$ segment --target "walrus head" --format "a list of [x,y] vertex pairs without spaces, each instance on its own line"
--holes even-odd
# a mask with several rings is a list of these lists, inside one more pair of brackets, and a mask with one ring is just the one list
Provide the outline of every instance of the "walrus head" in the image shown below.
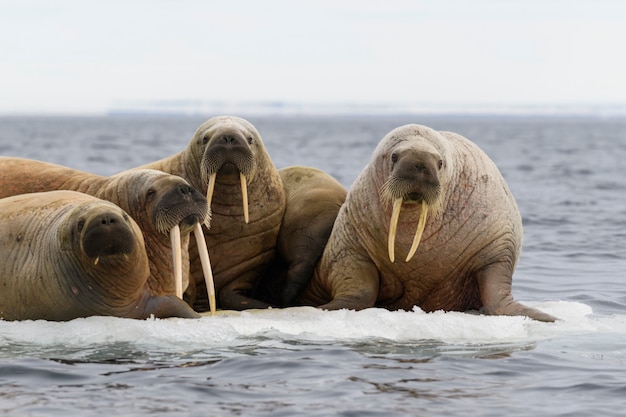
[[[210,228],[210,210],[206,199],[203,194],[198,191],[188,183],[183,178],[158,171],[154,171],[151,175],[145,175],[144,197],[141,203],[145,208],[145,212],[151,223],[161,235],[169,236],[173,262],[175,290],[178,297],[182,299],[183,287],[182,254],[181,234],[185,235],[193,231],[195,236],[202,235],[201,223]],[[205,242],[200,253],[201,261],[206,275],[207,267],[210,272],[210,264],[207,251],[201,251],[207,247]]]
[[107,187],[97,196],[106,200],[113,201],[128,213],[140,226],[145,231],[151,230],[166,237],[168,236],[174,226],[179,226],[184,233],[189,233],[196,223],[202,223],[210,227],[210,212],[204,195],[191,186],[186,180],[181,177],[153,169],[134,169],[125,171],[110,177]]
[[440,141],[445,140],[436,132],[426,127],[415,125],[407,125],[392,131],[385,137],[379,146],[383,160],[381,161],[383,182],[379,190],[381,200],[385,206],[392,205],[392,210],[389,229],[388,242],[389,259],[394,262],[395,258],[394,249],[397,225],[403,204],[420,205],[420,214],[412,245],[408,253],[406,263],[411,259],[418,247],[430,212],[432,216],[438,214],[443,204],[442,191],[442,183],[446,182],[445,177],[446,157],[445,146],[441,146]]
[[245,223],[249,223],[247,184],[253,179],[256,169],[256,156],[258,148],[263,146],[261,136],[254,126],[245,120],[240,118],[229,116],[218,116],[210,119],[198,128],[194,137],[196,146],[201,148],[200,174],[203,183],[207,188],[207,200],[210,207],[216,181],[228,185],[240,184]]

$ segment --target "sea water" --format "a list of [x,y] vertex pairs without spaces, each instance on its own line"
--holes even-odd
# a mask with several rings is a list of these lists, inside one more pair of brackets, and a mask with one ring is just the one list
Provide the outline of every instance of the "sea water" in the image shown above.
[[[408,122],[461,133],[478,144],[498,165],[516,198],[524,221],[524,247],[513,281],[514,298],[560,318],[556,323],[542,323],[521,317],[492,317],[458,312],[388,311],[374,308],[361,311],[322,311],[308,307],[208,314],[198,320],[172,319],[133,320],[107,317],[91,317],[59,323],[42,321],[0,322],[0,412],[13,416],[241,416],[398,416],[435,415],[458,416],[623,416],[626,391],[626,250],[626,179],[622,173],[626,156],[626,118],[543,116],[397,116],[245,117],[257,127],[276,166],[308,165],[323,169],[349,187],[369,159],[376,144],[390,130]],[[181,151],[205,117],[132,117],[0,117],[0,155],[42,159],[107,176]]]

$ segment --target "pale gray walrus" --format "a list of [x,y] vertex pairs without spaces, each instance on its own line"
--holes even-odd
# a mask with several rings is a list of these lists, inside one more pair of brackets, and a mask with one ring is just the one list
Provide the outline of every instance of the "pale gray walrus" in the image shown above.
[[176,294],[176,287],[174,279],[173,250],[169,234],[177,225],[181,232],[182,286],[186,288],[189,277],[189,262],[188,257],[189,235],[195,224],[209,220],[208,206],[205,197],[187,183],[184,179],[155,170],[136,170],[117,174],[109,177],[94,174],[55,164],[25,158],[3,157],[0,161],[0,198],[26,193],[57,190],[61,189],[79,191],[115,203],[128,213],[138,224],[142,231],[150,264],[151,275],[147,282],[152,295]]
[[312,276],[316,265],[323,251],[340,208],[345,200],[347,191],[343,185],[328,173],[313,167],[303,166],[291,166],[278,169],[286,195],[286,208],[277,242],[277,258],[260,285],[259,296],[270,304],[283,307],[295,305],[298,296],[307,285]]
[[499,170],[484,152],[467,139],[455,133],[439,132],[421,125],[406,125],[390,131],[376,147],[369,163],[360,174],[349,191],[316,271],[300,302],[326,309],[360,309],[377,306],[393,310],[411,310],[415,305],[426,311],[478,311],[492,315],[521,315],[542,321],[555,321],[551,315],[523,305],[513,299],[511,292],[512,276],[522,247],[522,221],[517,205]]
[[138,226],[128,214],[114,204],[82,193],[71,191],[52,191],[48,192],[26,194],[0,199],[0,318],[4,320],[32,320],[41,319],[58,321],[97,315],[142,319],[152,317],[200,317],[184,301],[174,296],[152,296],[146,286],[150,271],[142,234]]
[[[231,116],[218,116],[210,119],[200,125],[185,149],[169,157],[140,167],[160,170],[184,178],[195,188],[206,193],[212,215],[210,229],[204,228],[205,237],[209,251],[219,308],[226,309],[266,308],[268,304],[252,297],[259,278],[263,275],[274,258],[276,242],[285,208],[285,197],[279,174],[265,147],[260,134],[252,124],[244,119]],[[200,271],[200,265],[195,254],[198,248],[193,240],[190,245],[191,274],[190,285],[185,297],[199,312],[207,309],[205,284]]]

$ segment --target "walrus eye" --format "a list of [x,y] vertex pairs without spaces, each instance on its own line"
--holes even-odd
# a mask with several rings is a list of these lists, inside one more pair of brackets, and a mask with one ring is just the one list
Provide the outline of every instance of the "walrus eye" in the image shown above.
[[395,153],[392,153],[391,158],[392,163],[396,163],[398,159],[398,157],[397,153],[393,152]]
[[443,160],[439,160],[438,163],[438,169],[441,169],[443,165]]
[[77,224],[77,229],[79,233],[81,232],[85,224],[85,220],[84,219],[80,219]]
[[208,143],[209,139],[209,138],[210,137],[207,136],[203,137],[203,145],[206,145]]
[[253,142],[253,138],[254,137],[250,136],[247,138],[248,144],[250,144],[250,146]]
[[146,200],[149,200],[155,197],[156,191],[152,188],[148,190],[146,194]]

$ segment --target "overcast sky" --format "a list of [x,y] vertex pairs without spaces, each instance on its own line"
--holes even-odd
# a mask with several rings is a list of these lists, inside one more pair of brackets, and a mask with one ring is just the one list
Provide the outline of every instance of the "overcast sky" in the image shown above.
[[626,104],[626,0],[408,0],[404,1],[278,0],[116,0],[100,1],[76,0],[4,0],[0,2],[0,113],[55,113],[104,112],[119,103],[156,100],[249,101],[291,101],[321,103],[582,104]]

